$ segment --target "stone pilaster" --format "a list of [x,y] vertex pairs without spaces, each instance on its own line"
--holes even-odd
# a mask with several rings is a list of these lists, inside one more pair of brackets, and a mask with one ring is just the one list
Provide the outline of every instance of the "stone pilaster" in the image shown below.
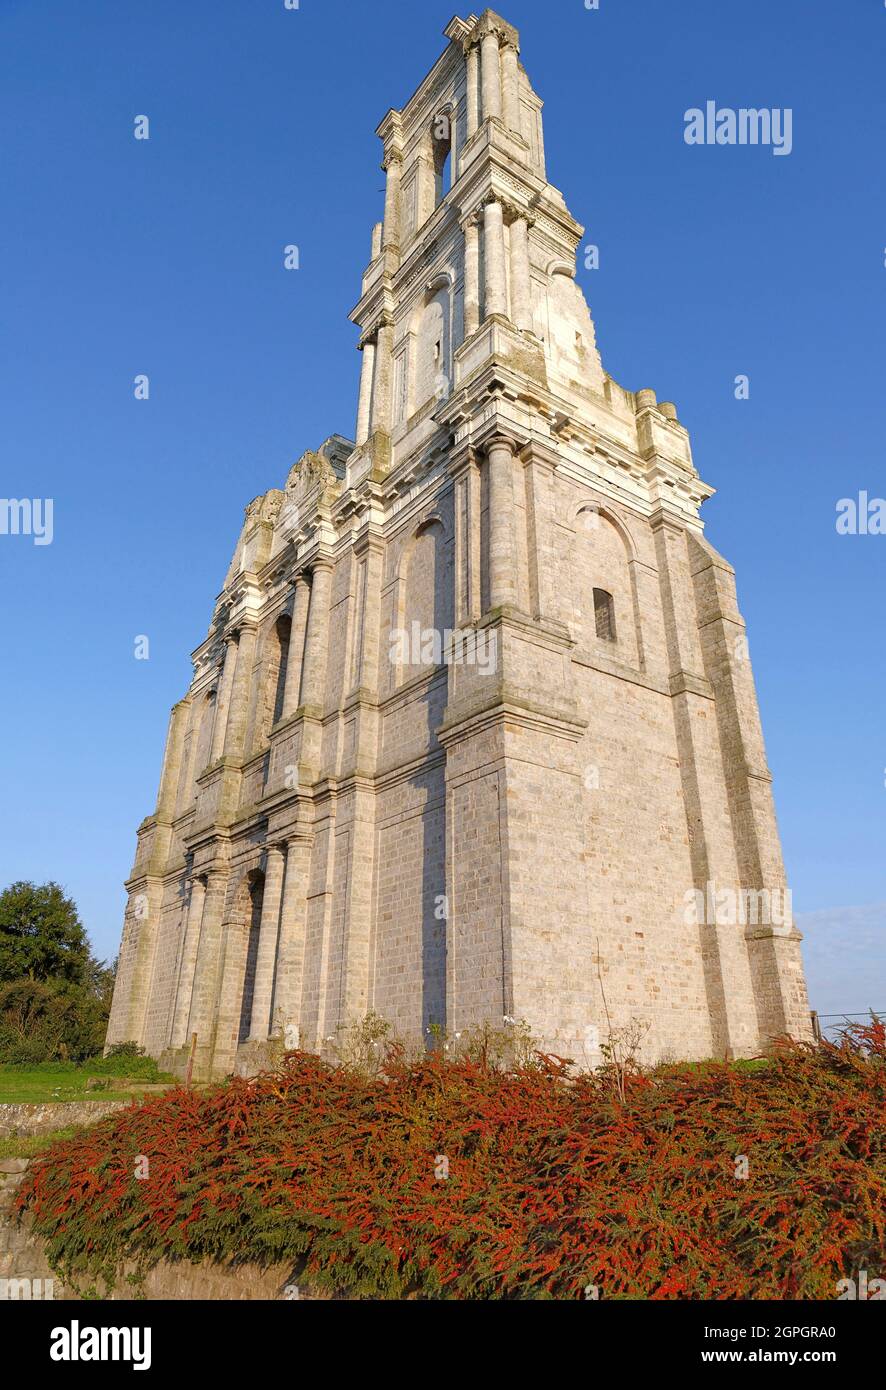
[[466,50],[466,93],[467,137],[468,141],[474,135],[479,127],[480,121],[479,83],[480,53],[478,42],[470,41]]
[[471,447],[466,447],[456,453],[450,464],[450,474],[454,484],[455,548],[455,580],[454,605],[456,626],[461,628],[474,624],[482,614],[481,589],[480,472],[477,454]]
[[[740,889],[716,723],[714,696],[704,670],[685,530],[662,512],[652,518],[670,671],[669,682],[684,801],[686,808],[694,882],[685,887],[702,893],[707,903],[708,883],[737,893]],[[714,1056],[748,1056],[759,1047],[748,958],[741,930],[733,925],[706,920],[699,925]]]
[[308,878],[312,840],[310,833],[301,833],[287,840],[285,874],[280,916],[280,926],[271,1025],[271,1032],[275,1037],[279,1031],[287,1041],[287,1030],[294,1028],[299,1031],[296,1045],[301,1042],[301,1005],[304,968]]
[[318,559],[313,564],[302,679],[302,705],[316,717],[322,717],[325,703],[325,682],[327,661],[329,612],[333,571],[334,567],[331,560]]
[[190,701],[186,699],[177,703],[172,710],[168,732],[156,812],[157,822],[168,823],[174,817],[178,786],[181,771],[184,742],[190,715]]
[[215,1077],[224,1076],[233,1070],[239,1040],[243,1002],[243,993],[251,923],[252,907],[249,893],[244,889],[238,893],[226,912],[222,929],[222,953],[211,1074]]
[[206,879],[197,876],[192,882],[189,904],[184,926],[184,933],[179,958],[174,1009],[169,1040],[170,1047],[174,1049],[183,1046],[187,1040],[187,1029],[190,1012],[191,1000],[206,890]]
[[185,1041],[189,1043],[192,1036],[197,1033],[198,1071],[203,1075],[208,1068],[216,1013],[222,940],[222,929],[227,883],[227,871],[220,869],[209,870],[202,914]]
[[[230,705],[238,656],[238,642],[236,634],[228,634],[225,638],[225,653],[221,680],[218,687],[209,763],[214,763],[221,758],[225,750],[225,746]],[[198,775],[204,769],[196,769]]]
[[250,698],[257,631],[254,625],[242,624],[239,630],[236,648],[236,670],[232,687],[224,741],[224,756],[235,761],[242,759]]
[[294,715],[298,707],[302,676],[303,660],[311,589],[305,574],[300,574],[295,578],[289,653],[284,692],[282,718],[286,720]]
[[285,857],[280,845],[270,845],[267,850],[258,951],[256,963],[249,1038],[253,1040],[263,1041],[269,1037],[271,1015]]
[[811,1024],[799,944],[802,939],[789,911],[782,913],[786,885],[780,842],[744,622],[737,606],[733,568],[702,538],[690,538],[690,560],[698,610],[704,667],[713,689],[741,887],[778,904],[779,921],[747,923],[745,933],[762,1043],[787,1035],[811,1038]]
[[553,532],[554,524],[554,476],[558,461],[556,451],[537,441],[531,441],[520,453],[524,464],[527,520],[527,548],[529,563],[530,595],[530,613],[533,619],[551,627],[560,623],[556,591],[556,569]]
[[381,589],[384,555],[383,540],[373,533],[365,533],[355,543],[354,551],[357,562],[364,566],[364,578],[362,588],[362,610],[357,616],[357,637],[355,647],[354,678],[353,687],[370,693],[377,698],[379,677],[379,646]]
[[200,722],[203,705],[203,697],[189,697],[190,708],[184,742],[174,813],[176,817],[182,814],[193,799],[195,769]]

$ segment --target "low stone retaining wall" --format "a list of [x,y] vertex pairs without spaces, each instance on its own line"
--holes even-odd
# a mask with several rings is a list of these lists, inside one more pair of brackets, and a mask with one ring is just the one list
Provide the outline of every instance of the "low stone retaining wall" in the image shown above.
[[66,1127],[91,1124],[131,1102],[127,1100],[104,1100],[38,1103],[0,1103],[0,1138],[27,1137],[50,1133]]
[[[126,1280],[135,1267],[126,1265],[118,1272],[116,1287],[106,1297],[114,1302],[138,1298],[150,1301],[175,1300],[219,1300],[223,1301],[300,1299],[315,1300],[325,1297],[294,1280],[290,1265],[280,1265],[264,1268],[254,1265],[201,1264],[197,1265],[180,1262],[162,1262],[147,1274],[143,1283],[134,1286]],[[53,1272],[46,1258],[42,1239],[33,1234],[30,1212],[17,1221],[11,1211],[15,1196],[33,1159],[0,1159],[0,1302],[10,1299],[59,1300],[81,1298],[79,1294],[63,1284]],[[98,1289],[99,1296],[105,1297],[104,1290]]]

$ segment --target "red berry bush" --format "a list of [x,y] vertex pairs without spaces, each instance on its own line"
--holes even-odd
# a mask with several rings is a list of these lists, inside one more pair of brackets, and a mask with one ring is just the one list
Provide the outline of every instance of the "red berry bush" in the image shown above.
[[846,1032],[838,1044],[781,1048],[760,1067],[738,1064],[685,1065],[626,1077],[623,1101],[609,1071],[574,1076],[558,1058],[540,1058],[511,1072],[436,1055],[411,1063],[394,1049],[375,1078],[299,1053],[288,1055],[282,1071],[201,1091],[176,1090],[126,1110],[52,1149],[32,1168],[18,1202],[30,1209],[54,1265],[70,1278],[111,1274],[126,1259],[145,1267],[165,1258],[291,1262],[293,1276],[315,1286],[372,1298],[583,1298],[653,1298],[771,1299],[836,1297],[836,1282],[863,1269],[886,1278],[886,1029],[876,1021]]

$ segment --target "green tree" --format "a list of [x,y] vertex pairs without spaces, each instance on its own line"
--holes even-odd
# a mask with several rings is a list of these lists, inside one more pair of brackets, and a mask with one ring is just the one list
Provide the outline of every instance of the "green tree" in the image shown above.
[[0,982],[23,980],[88,985],[94,967],[85,930],[73,900],[66,896],[58,883],[50,882],[39,886],[29,882],[15,882],[0,895]]

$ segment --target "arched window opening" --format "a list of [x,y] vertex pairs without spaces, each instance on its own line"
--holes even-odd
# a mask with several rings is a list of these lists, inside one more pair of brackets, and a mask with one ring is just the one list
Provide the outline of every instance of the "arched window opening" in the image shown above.
[[598,639],[614,643],[617,639],[613,596],[608,592],[602,589],[594,588],[593,592],[596,633]]

